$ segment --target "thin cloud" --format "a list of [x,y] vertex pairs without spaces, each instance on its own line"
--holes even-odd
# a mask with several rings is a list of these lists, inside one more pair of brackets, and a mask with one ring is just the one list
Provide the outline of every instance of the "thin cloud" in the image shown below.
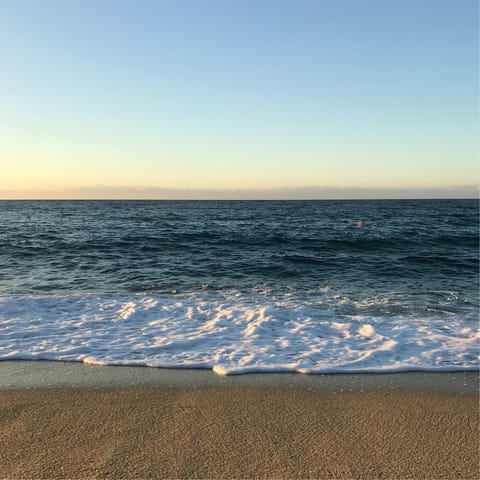
[[440,198],[479,198],[479,187],[475,185],[452,186],[439,188],[394,188],[328,187],[317,186],[307,187],[292,187],[261,189],[170,189],[157,187],[100,186],[82,187],[48,188],[40,190],[14,190],[0,189],[0,199],[107,199],[186,200],[273,200],[316,199],[417,199]]

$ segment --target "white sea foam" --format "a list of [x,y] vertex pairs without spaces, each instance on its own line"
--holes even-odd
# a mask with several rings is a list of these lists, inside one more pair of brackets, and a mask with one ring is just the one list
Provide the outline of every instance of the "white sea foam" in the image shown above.
[[351,301],[342,295],[328,296],[328,301],[310,304],[294,300],[264,297],[249,300],[237,294],[211,294],[203,293],[189,296],[125,296],[103,295],[29,296],[0,296],[0,359],[38,359],[82,362],[103,365],[136,365],[179,368],[210,368],[220,375],[253,372],[293,371],[307,373],[429,371],[478,370],[480,337],[476,320],[470,315],[430,315],[426,316],[380,315],[373,299],[358,303],[354,314],[339,314],[332,309],[332,301],[342,305]]

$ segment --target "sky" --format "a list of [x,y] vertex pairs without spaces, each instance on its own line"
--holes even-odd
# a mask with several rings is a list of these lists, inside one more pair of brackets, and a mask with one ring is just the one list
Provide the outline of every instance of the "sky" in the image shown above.
[[0,0],[0,198],[320,198],[477,197],[479,178],[479,146],[478,1],[467,0]]

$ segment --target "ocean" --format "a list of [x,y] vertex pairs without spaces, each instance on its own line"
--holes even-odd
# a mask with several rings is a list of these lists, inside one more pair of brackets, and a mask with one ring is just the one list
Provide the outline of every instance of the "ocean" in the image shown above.
[[479,204],[477,200],[361,200],[355,201],[0,201],[0,360],[16,359],[74,361],[103,365],[130,365],[177,368],[208,368],[220,374],[288,371],[314,373],[478,370],[479,366]]

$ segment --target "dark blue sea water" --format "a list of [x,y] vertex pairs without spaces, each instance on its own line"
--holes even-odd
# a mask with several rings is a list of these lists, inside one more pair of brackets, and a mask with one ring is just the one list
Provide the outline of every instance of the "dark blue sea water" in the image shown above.
[[[0,358],[40,358],[71,359],[104,363],[133,363],[163,366],[223,366],[217,371],[290,370],[314,371],[446,368],[451,365],[470,368],[478,364],[479,228],[479,206],[476,200],[385,200],[377,201],[0,201],[0,333],[5,335],[0,342]],[[94,346],[94,332],[105,336],[104,347]],[[421,342],[431,344],[421,356]],[[20,329],[28,333],[24,340],[20,336]]]

